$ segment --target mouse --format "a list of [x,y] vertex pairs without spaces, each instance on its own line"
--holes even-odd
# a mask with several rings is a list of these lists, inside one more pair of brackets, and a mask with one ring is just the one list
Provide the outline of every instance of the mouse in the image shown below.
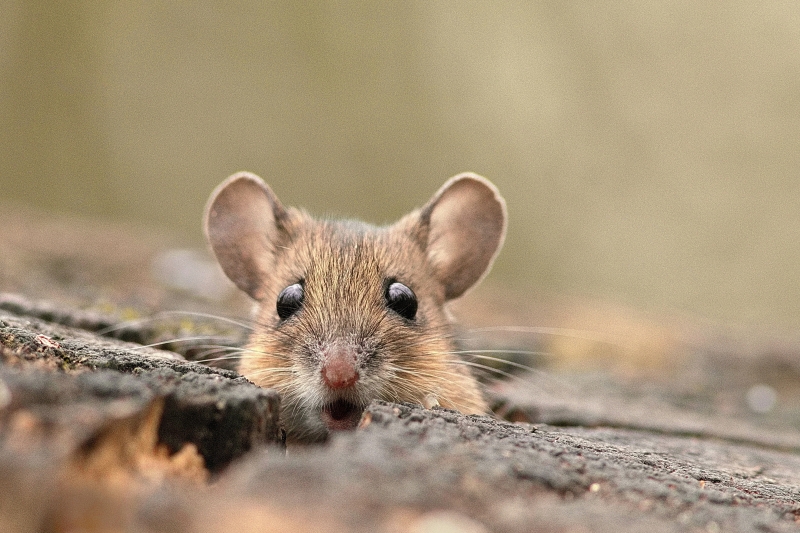
[[254,325],[239,361],[238,372],[258,386],[275,389],[282,395],[280,416],[288,442],[316,442],[325,440],[334,432],[356,428],[367,405],[373,400],[420,404],[426,408],[441,407],[467,414],[488,414],[489,408],[476,379],[458,353],[447,303],[465,294],[488,273],[504,242],[507,224],[507,203],[490,180],[473,173],[462,173],[447,180],[428,202],[385,227],[354,220],[313,217],[303,209],[284,206],[270,187],[253,172],[237,172],[222,182],[210,195],[204,214],[204,231],[210,247],[226,276],[255,302]]

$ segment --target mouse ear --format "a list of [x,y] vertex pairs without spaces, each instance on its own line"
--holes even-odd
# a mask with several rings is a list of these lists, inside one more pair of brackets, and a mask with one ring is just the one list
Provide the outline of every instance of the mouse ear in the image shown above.
[[264,296],[264,282],[275,267],[275,244],[280,237],[281,221],[286,215],[286,211],[270,188],[257,175],[247,172],[239,172],[226,179],[212,193],[205,209],[204,228],[206,236],[225,274],[242,290],[259,302]]
[[456,176],[447,181],[420,212],[421,222],[428,225],[426,252],[437,278],[444,286],[446,299],[456,298],[480,280],[489,270],[504,241],[506,229],[506,204],[496,187],[486,179],[473,173],[465,173]]

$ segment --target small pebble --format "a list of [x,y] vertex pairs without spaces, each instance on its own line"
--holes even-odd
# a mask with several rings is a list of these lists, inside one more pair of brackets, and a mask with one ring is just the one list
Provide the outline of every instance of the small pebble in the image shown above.
[[766,413],[773,409],[777,401],[777,394],[774,388],[764,384],[757,384],[750,387],[746,394],[746,403],[751,410],[756,413]]

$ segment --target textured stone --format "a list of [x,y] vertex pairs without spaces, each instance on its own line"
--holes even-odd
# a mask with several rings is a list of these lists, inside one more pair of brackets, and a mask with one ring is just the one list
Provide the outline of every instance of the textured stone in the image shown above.
[[[26,320],[7,313],[0,315],[0,354],[6,367],[14,367],[18,372],[8,375],[14,401],[7,409],[15,408],[16,404],[36,409],[57,420],[78,408],[79,400],[94,399],[94,415],[99,422],[108,416],[103,409],[105,403],[119,406],[124,400],[130,409],[141,411],[156,398],[163,400],[163,412],[159,429],[159,440],[175,452],[188,442],[196,445],[212,473],[254,447],[271,443],[281,443],[283,438],[278,422],[279,397],[275,392],[259,388],[231,371],[213,368],[186,360],[172,353],[149,349],[140,350],[135,346],[96,336],[90,333],[32,319]],[[66,418],[63,425],[71,426]]]
[[800,508],[800,454],[791,427],[773,435],[752,420],[717,417],[665,402],[641,404],[614,386],[577,394],[547,395],[520,382],[512,389],[494,388],[506,412],[555,422],[561,425],[518,423],[417,406],[372,402],[356,432],[337,433],[325,445],[282,449],[277,394],[256,387],[233,372],[200,365],[170,353],[102,337],[87,331],[0,311],[0,509],[0,529],[13,533],[35,530],[57,533],[78,530],[183,533],[310,531],[403,532],[438,531],[510,532],[583,530],[629,532],[718,531],[795,531]]

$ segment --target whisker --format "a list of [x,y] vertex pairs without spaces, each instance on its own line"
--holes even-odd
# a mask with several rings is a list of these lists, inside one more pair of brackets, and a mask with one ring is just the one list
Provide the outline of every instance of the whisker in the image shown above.
[[489,372],[514,380],[525,383],[529,383],[531,382],[525,379],[520,376],[507,372],[501,370],[493,367],[470,361],[460,360],[462,361],[455,361],[456,364],[458,364],[480,369]]
[[292,375],[294,374],[294,370],[288,367],[271,367],[267,368],[264,368],[249,374],[249,377],[256,377],[265,375],[276,374],[287,374]]
[[519,326],[488,326],[486,327],[472,328],[467,331],[474,332],[502,332],[521,333],[538,334],[556,336],[560,336],[605,343],[619,346],[621,344],[614,337],[589,330],[583,330],[567,328],[549,327]]
[[[300,368],[299,370],[295,364],[284,366],[265,366],[247,374],[247,378],[273,373],[282,373],[294,375],[300,374]],[[285,361],[291,361],[288,357],[277,355],[274,356]],[[293,383],[291,382],[286,385],[293,385]]]
[[[551,352],[527,350],[509,349],[468,349],[466,350],[460,350],[447,352],[453,354],[462,355],[466,354],[469,355],[477,353],[494,353],[498,354],[521,355],[544,356],[549,356],[553,355]],[[503,359],[497,359],[501,361],[506,361]]]
[[239,352],[242,356],[251,354],[264,356],[284,361],[290,361],[290,357],[286,355],[274,352],[268,352],[263,350],[259,350],[247,347],[228,347],[227,349],[231,352]]
[[409,380],[403,374],[411,376],[421,376],[443,381],[447,378],[454,378],[452,377],[463,379],[464,375],[456,372],[436,369],[421,370],[415,369],[408,369],[396,367],[392,367],[398,379]]
[[233,351],[234,347],[229,346],[225,345],[215,344],[199,344],[197,345],[192,345],[192,349],[196,350],[205,349],[204,351],[194,354],[192,361],[196,362],[201,362],[198,358],[208,355],[224,352],[229,352]]
[[399,381],[387,382],[383,385],[381,390],[378,394],[378,397],[391,402],[397,402],[400,398],[404,401],[413,401],[421,404],[423,395],[422,391],[407,380],[401,378]]
[[436,356],[453,355],[462,356],[460,359],[464,356],[468,356],[496,362],[531,372],[540,372],[542,371],[531,366],[516,362],[508,358],[486,356],[481,354],[492,353],[514,355],[545,356],[553,355],[549,352],[540,351],[520,350],[492,349],[471,349],[469,350],[441,351],[430,352],[429,355]]
[[[441,370],[428,368],[427,367],[423,369],[400,366],[394,363],[389,362],[385,364],[385,368],[391,371],[396,374],[419,375],[427,375],[431,372],[438,372]],[[441,372],[447,372],[446,370]]]
[[[397,387],[392,389],[407,393],[406,398],[411,398],[415,403],[424,404],[424,397],[431,392],[435,392],[439,401],[456,406],[461,402],[454,400],[443,392],[449,388],[444,386],[455,378],[460,380],[465,378],[464,374],[441,369],[434,369],[420,370],[399,368],[392,364],[389,369],[394,373],[393,379],[385,381],[391,382]],[[425,388],[420,388],[415,381],[406,376],[418,379],[426,384]],[[388,401],[397,401],[396,397],[388,397]]]
[[184,342],[190,342],[206,340],[230,340],[225,337],[213,335],[204,335],[202,336],[198,336],[178,338],[170,339],[166,340],[130,348],[131,351],[135,351],[148,348],[153,348],[170,344]]
[[[208,363],[222,361],[233,361],[241,359],[244,357],[240,354],[236,354],[234,355],[228,355],[217,357],[201,359],[193,359],[194,362],[203,364]],[[197,354],[197,357],[204,357],[218,353],[223,350],[217,350],[215,351],[208,351]]]
[[392,380],[384,380],[381,385],[381,389],[378,394],[379,397],[386,399],[397,398],[401,397],[398,391],[398,389],[395,385]]
[[543,373],[543,371],[539,369],[534,368],[530,366],[499,358],[475,354],[467,354],[472,357],[484,360],[496,362],[522,370],[533,373]]
[[130,327],[139,326],[158,321],[170,316],[181,315],[193,316],[226,322],[237,326],[248,331],[252,331],[254,327],[242,321],[227,317],[208,313],[189,311],[161,311],[149,317],[128,320],[96,331],[95,333],[99,335],[106,335]]
[[[575,390],[575,386],[562,379],[560,379],[551,373],[544,370],[513,362],[498,358],[474,354],[473,357],[502,363],[525,371],[532,375],[537,377],[544,381],[550,382],[558,387],[558,389],[562,391],[566,389]],[[519,378],[528,383],[534,384],[529,375],[526,380],[526,378],[522,376],[516,376]]]
[[390,362],[384,363],[383,370],[388,374],[379,377],[382,388],[391,387],[393,391],[400,390],[412,394],[419,392],[408,387],[408,385],[414,383],[404,375],[422,375],[415,370],[401,367]]

